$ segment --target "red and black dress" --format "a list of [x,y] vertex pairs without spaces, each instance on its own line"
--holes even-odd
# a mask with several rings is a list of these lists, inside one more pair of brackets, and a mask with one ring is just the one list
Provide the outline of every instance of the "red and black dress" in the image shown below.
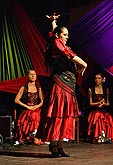
[[[16,140],[20,141],[18,142],[23,142],[25,140],[29,140],[30,136],[29,135],[33,133],[36,133],[39,125],[40,119],[40,114],[41,110],[38,108],[35,110],[26,110],[28,109],[22,110],[22,111],[19,116],[17,120],[16,129],[16,137],[15,135]],[[28,84],[24,85],[24,92],[22,98],[22,100],[25,104],[30,105],[37,105],[39,100],[39,94],[38,89],[39,91],[39,86],[37,86],[37,92],[34,93],[28,92]]]
[[75,140],[75,133],[74,129],[75,123],[75,117],[79,116],[80,114],[78,106],[78,104],[75,92],[76,80],[76,67],[72,60],[76,54],[70,50],[70,48],[65,45],[64,44],[60,39],[55,39],[54,43],[52,47],[52,66],[50,80],[51,80],[49,86],[46,96],[45,95],[44,105],[43,116],[44,114],[43,123],[43,130],[41,139],[46,142],[49,141],[49,142],[55,140],[62,140],[63,138],[67,138],[71,140]]
[[[99,108],[100,107],[94,106],[91,109],[91,111],[88,117],[88,121],[89,125],[88,130],[88,136],[90,141],[93,142],[97,141],[99,136],[103,133],[101,132],[104,131],[105,133],[106,138],[110,138],[112,141],[113,137],[113,119],[110,113],[108,112],[109,108],[104,106]],[[97,102],[104,98],[106,101],[106,90],[107,89],[103,88],[103,94],[95,94],[95,88],[91,88],[92,92],[92,98],[93,102]]]

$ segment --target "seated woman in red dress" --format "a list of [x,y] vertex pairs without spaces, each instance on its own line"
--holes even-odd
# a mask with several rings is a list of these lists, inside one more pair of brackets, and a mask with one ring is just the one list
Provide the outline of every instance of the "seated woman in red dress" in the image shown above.
[[99,73],[95,75],[95,86],[91,88],[89,88],[89,102],[91,111],[88,117],[88,135],[90,142],[97,143],[95,142],[99,143],[107,141],[109,141],[111,142],[113,138],[113,119],[110,113],[109,114],[110,107],[109,109],[110,105],[109,96],[110,98],[109,88],[105,88],[103,85],[103,82],[105,82],[105,77],[100,73]]
[[42,144],[40,139],[35,138],[35,135],[37,131],[39,125],[40,119],[41,106],[43,105],[43,93],[41,88],[39,84],[38,86],[36,83],[37,76],[35,70],[29,70],[28,73],[28,83],[20,87],[20,88],[15,98],[15,103],[21,106],[23,110],[22,111],[17,119],[16,128],[16,133],[15,137],[16,141],[16,144],[18,144],[25,141],[30,139],[30,137],[29,135],[33,135],[31,137],[34,137],[34,143],[37,144]]

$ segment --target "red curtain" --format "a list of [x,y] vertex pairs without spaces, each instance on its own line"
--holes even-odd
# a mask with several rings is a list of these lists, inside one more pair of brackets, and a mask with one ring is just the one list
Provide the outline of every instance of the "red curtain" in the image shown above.
[[[9,80],[1,82],[0,83],[0,90],[6,92],[8,92],[16,94],[22,84],[26,84],[28,81],[26,76],[22,76],[24,77],[13,79],[15,80]],[[40,84],[38,80],[37,81],[36,83],[39,85]]]
[[44,54],[45,47],[46,43],[40,32],[39,32],[37,28],[33,23],[25,11],[20,4],[15,1],[16,0],[11,0],[12,2],[12,9],[13,9],[16,20],[17,21],[21,31],[23,37],[29,54],[31,60],[34,68],[36,70],[37,74],[42,75],[47,75],[46,70],[44,58],[43,54]]

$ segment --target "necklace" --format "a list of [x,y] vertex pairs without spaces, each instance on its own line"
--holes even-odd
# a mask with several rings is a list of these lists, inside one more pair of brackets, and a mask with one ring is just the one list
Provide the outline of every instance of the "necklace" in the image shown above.
[[99,92],[101,90],[97,88],[96,90]]
[[102,87],[95,87],[95,92],[99,94],[103,93]]

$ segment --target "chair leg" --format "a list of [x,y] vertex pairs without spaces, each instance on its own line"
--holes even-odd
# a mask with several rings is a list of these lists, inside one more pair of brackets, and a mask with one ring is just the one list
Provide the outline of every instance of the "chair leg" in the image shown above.
[[79,118],[75,118],[75,132],[76,142],[79,143]]

